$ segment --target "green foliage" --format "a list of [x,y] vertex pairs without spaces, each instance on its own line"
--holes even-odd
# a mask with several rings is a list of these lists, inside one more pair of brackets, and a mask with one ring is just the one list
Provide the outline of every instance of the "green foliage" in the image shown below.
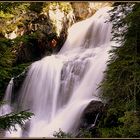
[[0,38],[0,98],[1,100],[3,96],[5,92],[5,91],[10,79],[13,77],[17,76],[18,75],[28,66],[29,66],[30,63],[15,64],[16,62],[17,54],[17,50],[18,46],[15,45],[12,40],[7,39],[3,37],[4,38]]
[[[109,129],[111,128],[101,128],[100,131],[101,132],[100,137],[103,138],[116,138],[117,137],[118,138],[119,136],[120,138],[122,134],[120,133],[119,135],[119,129],[116,127],[112,127],[114,128]],[[121,135],[120,136],[120,134],[121,134]]]
[[122,117],[118,118],[118,122],[119,121],[121,125],[117,125],[119,126],[117,127],[112,126],[111,128],[107,127],[101,128],[99,129],[100,133],[100,137],[107,138],[113,137],[111,138],[118,137],[126,138],[129,137],[134,138],[138,137],[136,138],[140,137],[140,124],[139,126],[140,120],[138,116],[140,116],[136,113],[138,112],[135,112],[129,111],[124,113],[126,114]]
[[3,98],[1,97],[3,93],[4,95],[5,88],[12,75],[11,76],[12,68],[11,70],[13,60],[14,60],[15,55],[12,52],[11,45],[12,47],[12,42],[10,40],[3,38],[1,38],[0,41],[0,98]]
[[[111,58],[110,62],[108,66],[107,74],[106,78],[105,78],[102,86],[104,90],[103,91],[103,95],[111,100],[112,103],[114,99],[116,103],[116,99],[121,98],[120,102],[118,99],[117,103],[123,104],[126,101],[130,103],[134,98],[134,92],[135,92],[139,93],[139,89],[137,85],[139,85],[140,78],[139,73],[139,67],[140,69],[139,60],[140,60],[139,53],[137,50],[137,41],[138,39],[137,32],[139,32],[139,28],[135,28],[135,23],[138,27],[139,26],[139,22],[137,19],[136,23],[130,18],[125,22],[129,25],[126,33],[123,34],[124,38],[123,42],[122,43],[122,47],[118,48],[116,48],[112,51],[114,54]],[[136,16],[136,14],[135,14],[137,11],[134,11],[128,15],[125,19],[128,19],[128,17],[133,16],[131,15]],[[127,110],[129,106],[125,106]],[[139,9],[137,9],[138,10],[139,12]],[[131,22],[131,27],[130,25]],[[136,87],[136,92],[135,90]],[[132,109],[131,107],[130,110]]]
[[[120,47],[116,47],[110,52],[111,56],[108,66],[108,68],[105,73],[106,74],[101,86],[102,91],[101,95],[103,99],[107,101],[109,105],[106,113],[99,126],[100,133],[101,137],[140,137],[139,128],[140,124],[139,120],[140,114],[134,112],[139,112],[140,102],[140,87],[139,89],[140,81],[140,55],[139,46],[140,40],[139,42],[140,36],[140,3],[121,3],[116,6],[111,12],[112,12],[111,20],[113,21],[113,40],[119,42],[120,42]],[[120,21],[117,22],[118,17],[120,18]],[[121,14],[119,13],[123,13],[122,16],[119,17]],[[131,7],[134,9],[131,11]]]
[[93,137],[91,131],[81,128],[79,131],[77,136],[75,137],[78,138],[92,138]]
[[18,2],[0,2],[0,11],[3,11],[9,13],[13,11],[11,10],[13,10],[22,3]]
[[70,133],[66,133],[60,129],[59,130],[58,132],[54,132],[53,136],[56,138],[92,138],[92,134],[89,130],[83,129],[81,128],[76,135]]
[[[0,114],[0,132],[1,132],[5,130],[11,131],[12,130],[16,130],[16,125],[18,125],[22,127],[23,125],[24,127],[25,122],[27,122],[34,114],[30,112],[26,111],[22,111],[18,112],[13,112],[3,115]],[[0,104],[0,110],[7,102],[5,101],[1,101]]]
[[22,111],[17,113],[12,113],[1,116],[0,117],[0,130],[9,130],[9,131],[14,129],[15,130],[16,130],[16,126],[15,125],[17,124],[21,126],[23,126],[27,120],[29,120],[33,114],[34,113],[31,113],[26,111]]
[[67,133],[63,132],[60,128],[59,131],[60,132],[54,132],[53,136],[57,138],[72,138],[72,134]]
[[30,2],[29,10],[39,13],[41,13],[43,6],[43,2],[32,2],[31,4]]
[[[13,60],[13,56],[12,51],[10,48],[12,45],[12,44],[11,40],[9,40],[5,38],[0,38],[0,66],[3,67],[8,67],[8,65],[11,65]],[[8,59],[5,59],[6,58]]]
[[27,10],[29,6],[29,3],[21,2],[1,2],[0,5],[0,17],[1,21],[0,23],[0,27],[3,27],[0,29],[0,33],[4,34],[3,35],[7,33],[9,33],[15,30],[17,26],[21,24],[24,19],[23,17],[26,15]]
[[130,136],[134,138],[135,137],[140,137],[140,121],[139,114],[136,113],[138,112],[132,112],[128,111],[130,112],[125,112],[125,115],[123,117],[119,118],[119,120],[122,124],[123,122],[123,126],[122,126],[118,129],[120,129],[120,136],[121,134],[123,138],[124,137]]

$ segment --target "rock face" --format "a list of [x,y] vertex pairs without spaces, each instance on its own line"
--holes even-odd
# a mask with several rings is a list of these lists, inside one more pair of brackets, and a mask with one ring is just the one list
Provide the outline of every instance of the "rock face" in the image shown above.
[[111,6],[112,4],[112,2],[71,2],[72,7],[74,11],[76,21],[84,20],[85,19],[91,16],[99,9],[106,6]]
[[71,4],[73,8],[75,16],[75,19],[78,21],[82,20],[87,18],[93,14],[91,10],[89,8],[89,2],[71,2]]
[[85,128],[87,129],[94,128],[98,123],[101,116],[104,111],[104,109],[105,105],[100,101],[92,101],[86,108],[84,112],[83,113],[81,124],[81,128]]
[[105,104],[104,104],[100,101],[92,101],[92,103],[91,101],[87,107],[86,107],[84,111],[81,119],[81,123],[79,127],[79,131],[76,136],[76,137],[81,138],[86,136],[86,138],[97,137],[101,136],[100,135],[100,132],[98,130],[98,125],[104,114],[106,110],[106,108]]

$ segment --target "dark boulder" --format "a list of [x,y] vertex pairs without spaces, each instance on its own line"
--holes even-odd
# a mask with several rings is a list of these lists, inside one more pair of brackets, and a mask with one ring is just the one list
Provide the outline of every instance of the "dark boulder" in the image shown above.
[[97,122],[99,117],[99,115],[100,117],[104,109],[104,104],[100,101],[93,101],[89,103],[89,104],[85,109],[83,113],[82,119],[85,124],[86,122],[86,125],[91,125]]
[[[84,111],[81,119],[81,123],[79,129],[80,130],[85,130],[90,132],[91,134],[92,132],[92,136],[97,137],[98,137],[98,132],[95,131],[99,131],[97,129],[98,122],[99,124],[100,119],[103,114],[105,110],[105,104],[104,104],[100,101],[92,101],[92,103],[91,101],[87,107],[86,107]],[[81,135],[79,130],[79,134],[76,136],[78,137],[82,136]]]

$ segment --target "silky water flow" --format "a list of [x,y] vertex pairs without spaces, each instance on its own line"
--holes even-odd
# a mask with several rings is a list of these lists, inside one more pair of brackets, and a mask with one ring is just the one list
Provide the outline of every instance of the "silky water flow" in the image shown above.
[[[96,100],[101,100],[99,97],[99,91],[98,87],[103,78],[107,63],[109,59],[109,55],[108,51],[111,50],[111,33],[112,25],[110,22],[106,22],[109,18],[108,11],[112,8],[108,7],[103,7],[105,8],[100,9],[91,17],[87,19],[80,22],[74,24],[68,31],[68,35],[67,39],[59,53],[55,55],[47,56],[40,60],[35,62],[31,65],[26,77],[19,92],[19,96],[13,106],[19,110],[29,110],[35,114],[30,121],[25,124],[25,129],[21,129],[18,125],[17,127],[17,131],[7,132],[6,133],[5,137],[53,137],[54,132],[59,132],[59,129],[67,133],[75,133],[79,125],[82,114],[84,110],[91,101]],[[13,85],[13,78],[12,78],[7,88],[6,94],[4,99],[11,101],[11,97],[12,89],[11,85]],[[6,108],[3,113],[8,113],[11,109],[9,103]],[[2,106],[0,110],[2,111]]]

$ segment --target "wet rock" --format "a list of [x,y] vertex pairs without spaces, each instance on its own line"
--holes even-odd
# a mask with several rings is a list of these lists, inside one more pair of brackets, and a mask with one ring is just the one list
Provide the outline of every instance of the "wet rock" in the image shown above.
[[72,8],[73,8],[76,20],[76,21],[80,21],[86,19],[90,17],[99,9],[103,7],[110,6],[112,6],[113,2],[71,2]]
[[100,101],[93,101],[91,102],[90,102],[88,106],[85,109],[82,116],[81,121],[81,125],[79,126],[79,130],[76,136],[78,138],[85,137],[85,134],[87,138],[94,137],[99,137],[100,134],[98,130],[98,126],[97,128],[99,122],[105,111],[106,106]]
[[11,102],[14,103],[17,99],[19,95],[18,96],[19,92],[18,92],[21,87],[24,80],[26,76],[29,69],[29,67],[27,67],[22,73],[15,77],[14,78],[14,85],[12,91],[12,97],[10,98],[12,98]]
[[87,2],[82,3],[84,2],[73,2],[71,3],[73,10],[74,8],[74,11],[75,17],[77,21],[83,20],[91,16],[92,14],[89,8],[89,3]]
[[104,109],[105,105],[100,101],[94,101],[90,102],[88,106],[86,108],[83,113],[82,118],[81,128],[88,128],[93,127],[97,125],[99,121],[99,119],[104,111]]

